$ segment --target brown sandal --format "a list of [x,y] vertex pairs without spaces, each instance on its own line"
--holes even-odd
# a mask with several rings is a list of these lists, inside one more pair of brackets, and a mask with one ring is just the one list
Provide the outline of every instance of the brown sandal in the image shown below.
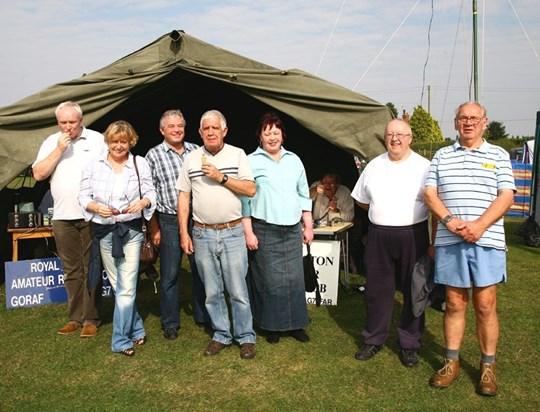
[[120,353],[126,356],[131,357],[135,355],[135,351],[134,348],[129,348],[122,350]]
[[145,345],[147,341],[147,337],[145,336],[141,338],[134,341],[135,345],[140,346],[141,346]]

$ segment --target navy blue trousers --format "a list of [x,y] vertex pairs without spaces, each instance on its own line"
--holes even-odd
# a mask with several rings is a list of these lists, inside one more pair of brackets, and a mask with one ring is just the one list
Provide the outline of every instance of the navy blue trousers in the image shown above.
[[419,349],[421,342],[421,337],[424,327],[424,313],[419,317],[414,317],[412,313],[411,290],[411,278],[415,263],[419,257],[427,253],[429,242],[428,223],[425,221],[411,226],[399,227],[383,226],[370,224],[365,252],[366,274],[366,289],[365,293],[366,313],[367,317],[365,327],[362,333],[365,345],[381,345],[388,339],[397,283],[403,292],[403,304],[398,325],[398,337],[401,348],[408,349]]

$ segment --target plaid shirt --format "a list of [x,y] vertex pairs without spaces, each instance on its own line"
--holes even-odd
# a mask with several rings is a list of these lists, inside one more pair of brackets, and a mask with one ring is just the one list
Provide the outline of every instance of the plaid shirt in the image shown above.
[[177,213],[178,190],[176,188],[176,182],[185,159],[188,153],[197,149],[200,146],[188,142],[184,142],[184,152],[180,155],[174,150],[164,141],[162,143],[150,149],[145,157],[151,168],[152,177],[157,194],[157,211],[161,213],[173,214]]
[[[115,174],[107,160],[107,153],[87,163],[82,172],[79,195],[78,199],[85,220],[104,225],[113,224],[117,222],[127,222],[141,217],[140,212],[129,214],[114,215],[108,218],[101,217],[98,213],[92,213],[86,210],[89,203],[93,201],[119,210],[123,209],[141,198],[139,191],[139,181],[133,163],[133,155],[129,153],[129,160],[123,167],[122,174]],[[151,204],[150,208],[143,209],[144,217],[149,220],[154,212],[156,201],[156,193],[152,184],[150,169],[145,159],[137,155],[137,165],[139,172],[142,197],[149,199]],[[115,179],[123,179],[120,183],[115,187]],[[121,192],[116,190],[120,188]]]

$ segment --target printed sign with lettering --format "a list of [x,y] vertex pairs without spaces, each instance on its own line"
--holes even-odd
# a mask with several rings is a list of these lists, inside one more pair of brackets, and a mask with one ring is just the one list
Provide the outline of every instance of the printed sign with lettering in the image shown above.
[[102,278],[101,287],[102,291],[101,296],[107,298],[114,297],[114,292],[111,285],[107,272],[104,269],[102,272]]
[[48,258],[44,259],[25,260],[13,262],[5,262],[6,286],[6,308],[32,307],[47,304],[64,302],[67,301],[67,294],[64,285],[64,272],[59,258]]
[[[322,305],[337,305],[339,277],[340,257],[340,242],[332,240],[330,241],[324,240],[314,240],[310,248],[313,259],[315,270],[317,271]],[[316,299],[315,292],[306,293],[306,302],[309,304],[316,304]],[[304,244],[304,255],[308,253]]]
[[[5,263],[6,283],[6,304],[7,308],[29,307],[55,303],[67,302],[67,294],[64,284],[64,272],[59,258],[47,258],[45,259],[25,260]],[[103,269],[102,274],[101,291],[103,297],[113,297],[114,294],[106,272]]]

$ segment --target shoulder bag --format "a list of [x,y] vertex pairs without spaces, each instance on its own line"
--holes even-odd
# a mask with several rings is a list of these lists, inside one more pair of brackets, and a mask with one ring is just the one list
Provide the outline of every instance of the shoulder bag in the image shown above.
[[[140,258],[139,258],[142,263],[149,264],[153,264],[157,261],[158,255],[158,249],[152,242],[149,238],[147,224],[147,222],[142,211],[141,212],[143,238],[144,236],[143,242],[141,246]],[[136,156],[133,156],[133,160],[135,169],[137,175],[139,187],[139,194],[141,199],[143,198],[142,195],[140,179],[139,173],[136,162]]]

